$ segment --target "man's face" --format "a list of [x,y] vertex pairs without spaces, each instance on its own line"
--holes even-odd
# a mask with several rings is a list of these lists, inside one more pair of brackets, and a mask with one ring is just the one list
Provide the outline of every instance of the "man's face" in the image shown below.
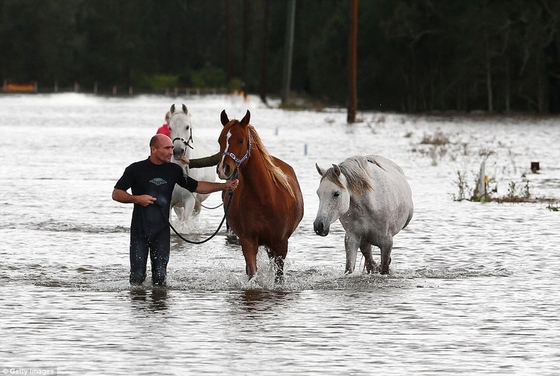
[[173,145],[171,141],[168,137],[160,137],[156,145],[151,147],[151,152],[154,160],[157,164],[170,163],[173,155]]

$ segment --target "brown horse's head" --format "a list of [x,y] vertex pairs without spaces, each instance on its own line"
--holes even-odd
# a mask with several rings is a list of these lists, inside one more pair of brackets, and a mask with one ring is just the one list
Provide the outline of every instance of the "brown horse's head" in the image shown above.
[[246,114],[241,121],[229,119],[224,109],[221,114],[221,121],[224,127],[220,135],[218,140],[220,147],[220,153],[222,157],[221,161],[218,166],[218,174],[221,179],[229,179],[234,178],[239,169],[246,163],[250,156],[251,146],[251,139],[248,127],[250,119],[250,112],[247,110]]

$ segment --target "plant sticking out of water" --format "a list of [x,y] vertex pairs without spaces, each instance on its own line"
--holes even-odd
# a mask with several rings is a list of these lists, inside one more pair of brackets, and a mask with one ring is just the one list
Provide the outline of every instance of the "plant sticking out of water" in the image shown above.
[[547,206],[547,210],[548,209],[551,211],[558,212],[559,210],[559,202],[557,201],[550,201]]
[[425,134],[420,142],[420,145],[426,145],[430,147],[427,149],[421,147],[412,149],[413,151],[418,152],[431,158],[433,166],[437,166],[439,162],[448,152],[448,145],[450,144],[449,137],[442,132],[439,128],[434,135],[429,135]]
[[496,201],[501,202],[533,202],[532,196],[530,191],[530,187],[529,180],[524,173],[522,174],[521,179],[522,186],[518,186],[518,182],[514,181],[509,182],[508,192],[506,196],[496,199]]
[[[482,159],[479,171],[468,174],[465,170],[457,170],[454,183],[457,188],[456,194],[452,194],[453,200],[458,201],[513,203],[549,203],[549,210],[558,211],[558,203],[544,197],[534,197],[530,181],[525,173],[521,174],[521,179],[509,179],[513,174],[517,174],[518,169],[515,162],[515,156],[510,149],[506,159],[511,163],[500,166],[499,161],[503,162],[505,158],[497,158],[490,168],[508,176],[507,180],[499,179],[494,176],[486,174],[486,163],[490,158],[498,153],[487,146],[483,146],[478,152],[478,157]],[[467,162],[472,156],[472,146],[467,142],[451,142],[449,137],[439,129],[431,135],[425,134],[418,144],[411,150],[431,159],[432,165],[436,166],[445,159],[454,162]],[[499,196],[498,191],[498,184],[508,184],[507,194]],[[412,138],[412,133],[407,133],[405,137]],[[500,143],[498,149],[503,149],[504,145]],[[474,182],[470,179],[474,175]]]
[[433,166],[437,166],[439,160],[443,159],[443,157],[447,154],[448,150],[447,148],[442,146],[432,145],[428,152],[429,155],[432,160],[432,164]]
[[[529,178],[524,172],[519,180],[509,178],[518,174],[515,155],[510,148],[506,158],[498,156],[490,167],[497,171],[493,174],[486,174],[486,164],[490,157],[499,154],[503,154],[504,143],[498,143],[498,153],[488,146],[483,146],[478,152],[478,160],[482,159],[479,171],[474,171],[468,174],[465,170],[456,170],[456,178],[454,182],[457,188],[457,193],[451,195],[454,201],[460,201],[511,203],[548,203],[548,209],[552,211],[558,211],[558,203],[548,198],[534,196]],[[473,151],[469,142],[451,142],[450,137],[439,129],[434,134],[425,134],[412,151],[431,159],[433,166],[437,166],[445,160],[453,162],[468,163]],[[508,184],[507,194],[498,195],[498,186]],[[496,172],[500,175],[507,175],[507,179],[500,179],[496,178]],[[412,137],[412,134],[408,134],[404,137]],[[503,165],[504,160],[509,163]],[[474,175],[474,182],[470,179]]]
[[[433,134],[425,134],[417,146],[412,149],[413,152],[417,152],[424,156],[426,156],[430,158],[432,162],[432,166],[438,166],[440,162],[446,158],[452,161],[456,161],[460,155],[468,155],[468,143],[455,143],[451,141],[449,136],[439,129]],[[410,137],[412,134],[408,134],[404,137]]]
[[470,195],[468,192],[472,191],[468,184],[466,177],[466,172],[457,171],[457,179],[456,183],[458,188],[458,194],[457,196],[453,195],[454,202],[455,201],[460,201],[467,200]]
[[435,134],[431,136],[425,134],[423,138],[420,143],[423,144],[431,145],[440,146],[446,145],[450,143],[449,137],[445,135],[442,131],[438,129]]
[[[480,185],[481,179],[481,175],[477,173],[474,183],[474,189],[469,185],[466,178],[466,173],[457,170],[457,178],[456,182],[458,189],[458,194],[453,196],[454,201],[461,201],[465,200],[475,202],[521,203],[545,202],[550,201],[544,198],[536,198],[532,196],[530,182],[525,173],[521,175],[521,181],[510,181],[508,185],[508,191],[506,195],[502,196],[498,196],[498,184],[494,178],[490,179],[485,175],[484,184],[485,184],[484,193],[481,193]],[[559,207],[549,202],[548,210],[557,211]]]
[[480,189],[481,183],[481,173],[476,174],[473,186],[469,185],[466,172],[457,171],[457,178],[455,182],[458,188],[458,195],[453,194],[453,201],[468,201],[479,202],[492,201],[495,193],[497,193],[497,185],[494,178],[490,178],[486,175],[484,175],[482,184],[484,184],[484,188]]

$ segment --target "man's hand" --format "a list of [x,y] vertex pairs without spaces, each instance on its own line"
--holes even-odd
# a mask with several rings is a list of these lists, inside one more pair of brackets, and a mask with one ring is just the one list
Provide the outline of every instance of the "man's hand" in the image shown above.
[[195,191],[196,193],[207,194],[219,191],[232,191],[236,189],[238,185],[239,181],[236,179],[232,180],[229,180],[223,183],[219,182],[198,181],[197,189]]
[[183,164],[187,164],[187,166],[190,162],[190,160],[185,156],[183,156],[179,161],[183,163]]
[[155,197],[145,194],[143,195],[141,195],[135,196],[135,203],[136,203],[144,207],[146,207],[152,204],[157,200]]
[[232,179],[234,180],[230,180],[226,181],[226,190],[228,190],[231,192],[235,190],[237,188],[239,181],[238,179]]
[[156,198],[146,194],[142,195],[132,195],[125,191],[120,189],[114,188],[112,195],[113,200],[123,203],[131,203],[138,204],[144,207],[153,204],[156,200]]

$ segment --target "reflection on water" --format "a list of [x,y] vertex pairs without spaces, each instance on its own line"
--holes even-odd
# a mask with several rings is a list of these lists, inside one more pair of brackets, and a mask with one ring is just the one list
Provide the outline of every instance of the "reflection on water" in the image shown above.
[[284,301],[294,299],[295,293],[284,291],[256,290],[250,289],[252,290],[244,290],[239,293],[239,297],[233,296],[231,300],[238,306],[243,307],[248,312],[254,312],[267,311],[271,309],[275,309],[287,303]]
[[141,287],[135,288],[130,288],[130,296],[133,308],[145,310],[155,312],[159,312],[167,310],[167,301],[168,291],[166,287],[155,287],[149,290]]
[[[400,375],[499,374],[557,375],[560,307],[555,300],[560,273],[560,263],[555,245],[560,243],[560,216],[542,204],[484,204],[454,201],[457,171],[479,171],[481,151],[492,151],[486,166],[505,195],[509,182],[526,174],[535,195],[559,199],[560,124],[554,119],[490,119],[474,121],[366,113],[361,123],[347,127],[345,113],[337,110],[287,112],[261,106],[258,102],[234,102],[226,97],[162,97],[106,98],[76,94],[0,96],[0,329],[0,366],[29,367],[56,367],[61,374],[106,375],[155,374],[326,375],[388,373]],[[216,138],[222,127],[218,117],[223,108],[234,117],[242,117],[249,106],[253,123],[270,152],[294,166],[304,195],[306,215],[290,241],[284,284],[274,284],[274,271],[264,251],[259,254],[257,276],[248,282],[239,245],[228,241],[223,231],[205,245],[191,245],[172,235],[167,288],[128,286],[128,233],[132,208],[112,201],[109,194],[125,166],[148,155],[148,141],[172,102],[185,102],[194,116],[195,134],[217,148]],[[315,193],[320,179],[314,166],[341,162],[347,156],[373,153],[387,156],[401,164],[412,186],[416,212],[410,226],[395,237],[390,276],[366,275],[359,266],[353,275],[344,275],[344,232],[337,222],[327,237],[315,236],[312,224],[319,201]],[[190,239],[204,239],[218,227],[224,208],[203,211],[193,222],[175,226]],[[422,144],[424,138],[440,131],[451,140],[444,153]],[[535,175],[528,170],[531,161],[540,161],[541,170]],[[205,202],[210,207],[220,205],[220,195],[213,195]]]

